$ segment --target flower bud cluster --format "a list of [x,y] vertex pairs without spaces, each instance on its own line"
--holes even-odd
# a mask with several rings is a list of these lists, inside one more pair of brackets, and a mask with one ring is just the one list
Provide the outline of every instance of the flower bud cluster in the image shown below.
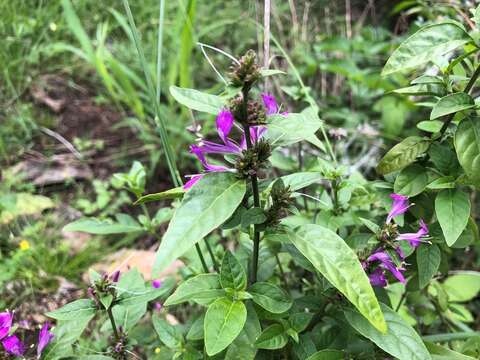
[[292,193],[289,186],[285,187],[283,181],[277,180],[272,187],[271,194],[272,204],[266,213],[267,218],[266,222],[266,226],[277,226],[280,222],[280,220],[288,215],[289,211],[294,205],[294,200],[291,195]]
[[269,164],[269,160],[268,160],[271,155],[271,145],[266,141],[260,138],[253,146],[242,151],[241,156],[237,160],[235,164],[235,168],[240,177],[246,177],[254,175],[258,175],[261,170],[268,168]]
[[240,58],[239,62],[232,65],[230,75],[229,73],[230,81],[231,85],[235,87],[242,87],[243,90],[249,90],[255,82],[261,78],[260,68],[257,62],[256,55],[253,50],[248,50],[245,55]]

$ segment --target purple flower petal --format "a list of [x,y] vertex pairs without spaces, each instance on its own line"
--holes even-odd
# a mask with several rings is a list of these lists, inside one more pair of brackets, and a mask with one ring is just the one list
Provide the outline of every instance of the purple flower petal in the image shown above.
[[409,205],[408,197],[406,196],[401,195],[393,193],[389,196],[393,199],[393,203],[390,211],[387,217],[386,222],[387,224],[390,223],[393,218],[397,216],[405,213],[411,205]]
[[10,354],[17,356],[22,356],[24,352],[24,348],[23,344],[16,335],[12,335],[8,337],[7,337],[2,340],[2,344],[6,351]]
[[121,274],[120,270],[118,270],[116,271],[110,275],[110,277],[111,281],[115,283],[118,282]]
[[371,255],[367,260],[368,262],[379,261],[381,264],[381,266],[391,272],[394,277],[398,280],[403,283],[405,283],[405,279],[402,273],[406,269],[399,267],[398,269],[395,265],[393,261],[388,254],[384,251],[380,250]]
[[0,313],[0,340],[6,337],[8,334],[12,325],[13,318],[13,314],[7,311],[8,312],[4,312]]
[[154,304],[154,308],[156,311],[160,311],[163,307],[163,305],[159,302],[155,302]]
[[195,175],[190,178],[190,180],[189,180],[183,185],[183,189],[186,190],[190,189],[193,185],[199,181],[204,175],[202,174],[198,174],[200,175]]
[[54,337],[54,335],[50,332],[49,331],[49,324],[47,321],[42,327],[40,331],[39,336],[37,348],[37,357],[40,358],[42,353],[45,348],[51,341]]
[[424,242],[428,243],[428,241],[424,240],[423,237],[427,236],[429,232],[428,226],[425,223],[422,218],[419,222],[420,227],[418,231],[415,233],[409,233],[399,234],[399,236],[395,239],[398,240],[404,240],[408,241],[410,245],[416,248],[420,245],[420,243]]
[[278,105],[274,96],[270,94],[266,93],[264,93],[261,95],[266,109],[266,113],[267,115],[276,114],[278,111]]
[[381,287],[385,287],[387,284],[387,282],[383,269],[379,267],[378,267],[369,275],[369,279],[372,286]]
[[216,119],[216,125],[219,136],[223,141],[227,145],[229,141],[228,138],[227,138],[232,128],[234,120],[234,118],[231,112],[226,110],[222,110],[218,115]]
[[199,147],[204,154],[212,153],[227,154],[233,153],[234,154],[240,153],[241,151],[240,147],[231,141],[230,141],[225,145],[218,144],[210,141],[202,140]]
[[202,150],[202,148],[196,145],[191,145],[190,148],[190,152],[194,154],[199,160],[207,171],[212,172],[228,171],[229,169],[228,168],[224,166],[212,165],[208,163]]

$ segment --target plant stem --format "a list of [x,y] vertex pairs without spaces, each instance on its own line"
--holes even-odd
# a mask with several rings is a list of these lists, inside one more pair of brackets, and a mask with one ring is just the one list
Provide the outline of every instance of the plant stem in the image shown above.
[[114,335],[117,342],[120,340],[120,339],[116,325],[113,315],[111,306],[109,306],[106,310],[110,320]]
[[213,265],[214,269],[218,274],[219,270],[218,264],[217,262],[211,247],[209,243],[205,237],[204,241],[211,258]]
[[[476,69],[463,91],[465,94],[469,94],[473,87],[476,81],[480,75],[480,64]],[[453,120],[455,113],[453,113],[447,117],[440,131],[441,136],[439,137],[442,137],[452,120]]]
[[281,263],[279,258],[278,254],[279,253],[275,254],[276,261],[279,268],[281,274],[282,280],[286,289],[288,289],[288,284],[286,275],[283,269],[283,267]]
[[196,243],[195,246],[198,256],[202,264],[202,266],[205,272],[208,273],[209,271],[208,267],[206,263],[200,247],[198,243]]
[[[254,236],[253,243],[254,241],[253,254],[252,271],[250,275],[250,279],[251,285],[257,281],[257,275],[258,263],[259,251],[260,233],[257,229],[257,225],[254,225]],[[252,174],[251,177],[251,181],[254,204],[255,207],[260,208],[260,200],[258,186],[258,182],[256,174]],[[244,128],[246,143],[248,149],[252,148],[252,143],[250,135],[250,128],[247,124]],[[247,98],[244,93],[244,103],[246,108]]]

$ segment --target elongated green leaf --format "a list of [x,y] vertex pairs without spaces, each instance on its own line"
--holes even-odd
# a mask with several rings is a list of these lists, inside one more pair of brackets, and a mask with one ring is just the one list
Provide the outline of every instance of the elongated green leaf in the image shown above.
[[281,177],[285,187],[289,186],[291,191],[296,191],[304,188],[308,186],[316,183],[320,183],[323,178],[320,172],[298,172],[300,173],[295,173]]
[[381,305],[389,331],[383,334],[376,329],[363,317],[358,312],[351,310],[346,310],[345,315],[348,322],[354,328],[362,335],[374,342],[377,346],[386,352],[400,360],[430,360],[431,356],[422,341],[420,337],[411,326],[406,323],[401,316],[385,305]]
[[470,214],[470,201],[468,195],[459,189],[444,189],[436,196],[435,203],[435,212],[448,246],[452,246],[457,240],[467,225]]
[[162,281],[162,284],[160,288],[147,288],[143,290],[140,290],[125,292],[119,297],[118,301],[118,305],[130,306],[131,305],[137,305],[141,303],[146,303],[154,300],[164,296],[170,292],[173,289],[175,282],[173,278],[169,278]]
[[431,355],[433,360],[475,360],[474,358],[454,351],[442,346],[428,342],[424,342]]
[[467,118],[461,121],[455,135],[455,147],[458,159],[462,167],[469,178],[476,186],[478,188],[480,188],[480,118]]
[[178,188],[169,189],[169,190],[158,193],[149,194],[142,196],[135,201],[134,205],[137,205],[149,202],[162,200],[169,199],[180,198],[184,196],[185,192],[185,190],[181,187],[176,187]]
[[211,173],[206,175],[187,192],[181,204],[174,214],[158,250],[154,267],[154,274],[164,270],[169,264],[187,251],[196,243],[227,220],[234,212],[244,197],[246,190],[245,180],[239,179],[232,173]]
[[387,328],[383,315],[376,297],[373,290],[360,262],[352,249],[334,232],[328,229],[318,225],[307,225],[300,228],[294,233],[290,233],[290,239],[295,246],[333,286],[335,286],[379,331],[385,332]]
[[433,108],[430,116],[430,120],[436,119],[446,115],[469,109],[475,107],[475,102],[471,96],[462,92],[451,94],[441,98]]
[[422,245],[417,249],[416,254],[418,270],[419,286],[422,289],[427,285],[438,270],[441,260],[441,253],[439,247],[434,244],[429,245]]
[[152,322],[155,330],[160,340],[169,348],[174,349],[178,347],[183,339],[182,334],[179,328],[172,325],[165,320],[156,315],[152,317]]
[[245,271],[240,263],[234,255],[230,251],[226,251],[224,256],[221,267],[220,278],[220,282],[223,288],[229,288],[238,290],[242,290],[246,289],[247,279]]
[[224,101],[221,97],[214,95],[204,93],[197,90],[193,89],[182,88],[174,86],[170,86],[170,94],[181,104],[193,110],[204,112],[212,114],[217,115],[225,105]]
[[90,39],[84,29],[70,1],[68,0],[62,0],[62,5],[66,19],[67,25],[79,42],[83,50],[87,56],[89,61],[94,61],[93,57],[94,53],[93,47]]
[[394,184],[394,192],[399,194],[413,197],[421,193],[426,187],[428,183],[428,175],[425,167],[415,164],[413,164],[403,169],[397,177]]
[[440,131],[443,125],[443,122],[439,120],[434,120],[432,121],[428,120],[426,121],[422,121],[417,124],[417,128],[423,131],[431,133],[435,133]]
[[387,174],[402,169],[415,161],[418,156],[424,153],[428,150],[430,143],[428,139],[415,136],[411,136],[406,138],[401,142],[390,149],[380,161],[377,167],[377,171],[381,174]]
[[106,220],[102,220],[95,218],[86,218],[75,221],[66,225],[63,230],[68,232],[73,231],[104,235],[111,234],[129,233],[134,232],[144,231],[144,228],[139,224],[132,218],[128,216],[122,217],[117,216],[117,220],[122,220],[120,221]]
[[51,312],[46,313],[46,315],[57,320],[77,320],[85,318],[91,318],[96,312],[97,308],[93,300],[87,299],[79,299],[65,305],[59,309]]
[[448,295],[450,301],[459,302],[463,302],[468,301],[476,297],[480,292],[480,272],[472,271],[458,271],[453,275],[448,277],[443,284],[443,286]]
[[274,146],[287,146],[301,141],[310,139],[321,126],[321,120],[317,117],[307,115],[298,113],[290,113],[286,115],[274,115],[269,117],[269,123],[265,138]]
[[273,284],[265,282],[257,282],[250,287],[248,291],[253,297],[253,301],[268,311],[272,313],[282,313],[289,310],[293,303],[291,298],[284,290]]
[[259,71],[261,72],[262,77],[266,77],[276,75],[283,75],[287,74],[283,71],[276,69],[263,69]]
[[283,348],[288,342],[288,336],[285,331],[282,325],[278,324],[273,324],[264,329],[256,341],[256,346],[261,349],[266,349],[270,350],[279,349]]
[[210,305],[205,315],[204,328],[205,345],[207,354],[212,356],[220,352],[233,342],[242,330],[246,321],[247,313],[245,305],[240,301],[232,301],[226,298],[220,298]]
[[414,34],[405,40],[392,54],[388,60],[382,72],[383,76],[391,74],[399,71],[412,69],[429,62],[473,40],[465,31],[462,27],[452,22],[444,22],[442,23],[434,24],[423,27]]
[[169,306],[182,303],[188,301],[193,301],[200,304],[208,304],[220,297],[225,293],[220,284],[220,279],[218,274],[201,274],[187,280],[181,284],[179,286],[171,296],[165,301],[164,305]]

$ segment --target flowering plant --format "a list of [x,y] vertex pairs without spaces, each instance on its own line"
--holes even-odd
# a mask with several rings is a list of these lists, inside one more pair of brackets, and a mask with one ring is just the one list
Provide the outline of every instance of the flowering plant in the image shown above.
[[[225,91],[217,96],[190,89],[171,87],[172,97],[191,110],[208,113],[214,117],[219,142],[202,135],[189,149],[202,165],[196,173],[186,175],[185,183],[163,193],[139,196],[137,203],[161,199],[174,199],[175,212],[159,245],[153,272],[155,278],[176,259],[183,258],[189,267],[178,285],[172,280],[147,286],[136,269],[124,274],[100,275],[92,272],[88,299],[79,300],[49,314],[54,319],[68,322],[81,315],[82,331],[95,315],[107,317],[103,328],[112,334],[106,353],[110,358],[125,359],[135,351],[135,343],[128,333],[146,312],[148,301],[158,301],[151,309],[153,326],[162,344],[157,354],[166,354],[164,358],[201,359],[362,359],[385,358],[385,353],[400,359],[432,359],[436,356],[469,357],[440,345],[442,337],[457,339],[459,329],[468,334],[472,315],[463,303],[478,295],[478,272],[458,272],[451,275],[441,261],[447,254],[478,241],[478,228],[471,216],[469,194],[480,186],[478,168],[480,123],[473,113],[476,106],[470,92],[480,72],[478,66],[466,83],[451,75],[452,67],[468,55],[461,55],[441,70],[443,76],[426,75],[418,79],[406,93],[422,94],[433,84],[442,91],[443,97],[435,92],[431,118],[445,121],[427,136],[410,136],[389,150],[376,167],[383,180],[368,181],[367,176],[339,163],[314,101],[307,96],[308,106],[298,113],[283,111],[272,94],[261,90],[263,78],[281,73],[259,67],[254,51],[248,51],[242,58],[234,60]],[[456,23],[447,22],[421,28],[392,54],[384,69],[386,75],[420,66],[435,56],[440,56],[463,45],[479,49],[472,37]],[[166,313],[185,303],[192,305],[183,324],[174,325],[166,320]],[[465,297],[458,293],[458,282],[474,287],[473,295]],[[300,169],[292,170],[288,160],[294,159],[299,154]],[[343,131],[332,131],[332,137],[338,140],[344,136]],[[421,49],[425,44],[429,57]]]

